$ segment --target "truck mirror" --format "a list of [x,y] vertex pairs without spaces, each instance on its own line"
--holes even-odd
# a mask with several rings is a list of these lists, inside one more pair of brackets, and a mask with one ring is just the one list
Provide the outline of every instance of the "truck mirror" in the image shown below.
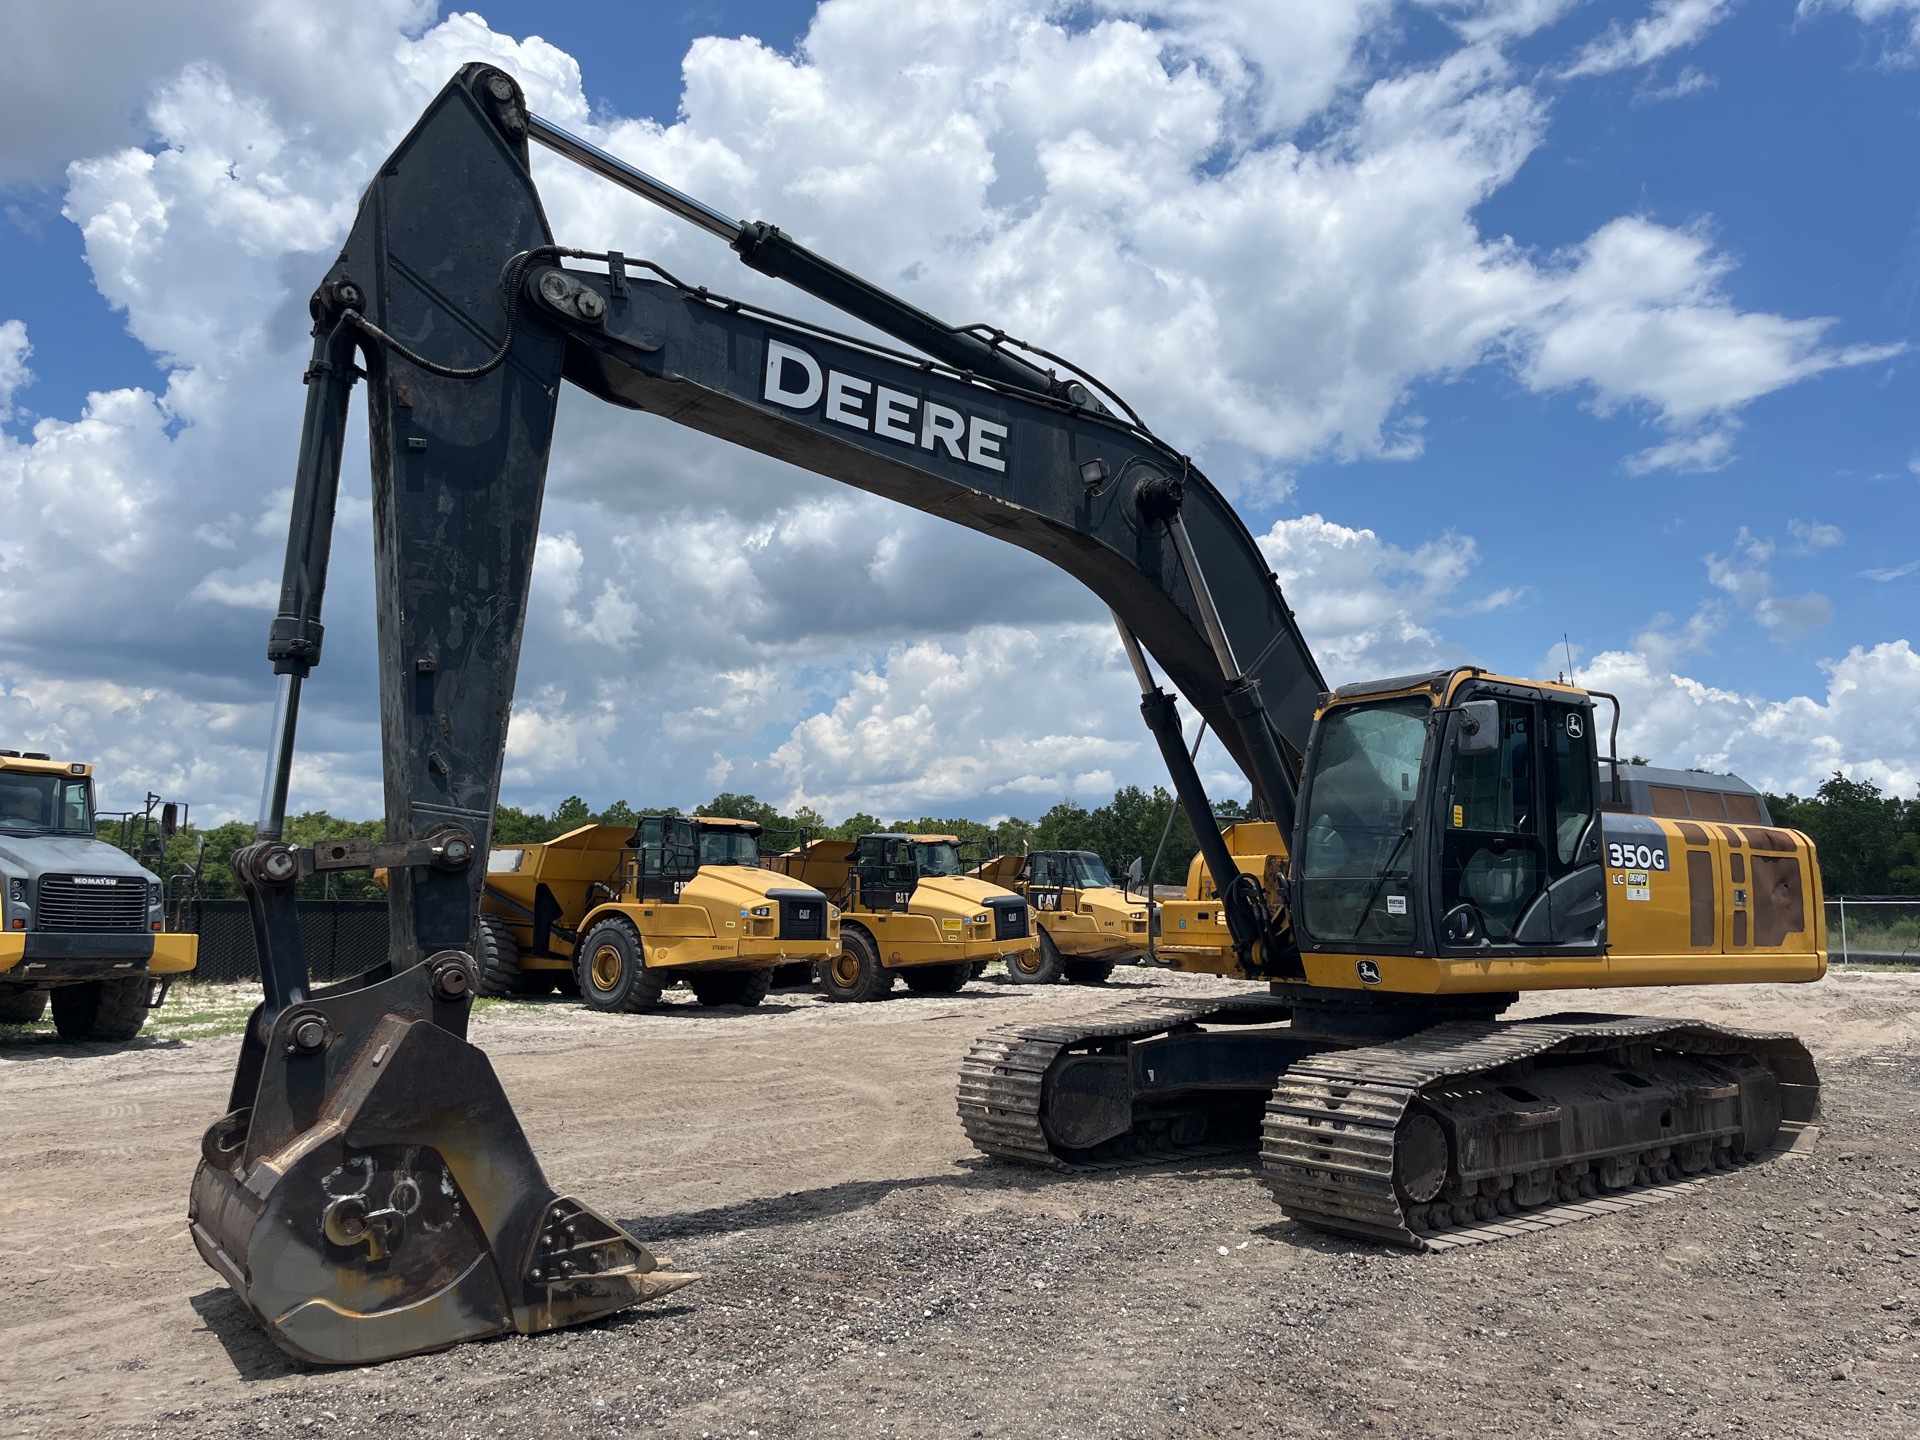
[[1460,754],[1467,755],[1492,753],[1498,749],[1501,740],[1498,702],[1490,699],[1465,702],[1459,708],[1461,720],[1459,729],[1458,750]]
[[1141,888],[1144,876],[1143,864],[1141,857],[1135,856],[1128,865],[1126,873],[1127,887],[1129,891]]
[[173,802],[167,802],[161,807],[160,832],[163,839],[170,839],[176,832],[178,828],[178,806]]

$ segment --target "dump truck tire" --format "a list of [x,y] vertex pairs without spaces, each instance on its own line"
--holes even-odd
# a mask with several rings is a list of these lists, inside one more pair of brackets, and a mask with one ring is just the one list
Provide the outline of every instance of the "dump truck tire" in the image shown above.
[[47,1005],[47,992],[43,990],[33,990],[0,996],[0,1024],[14,1024],[18,1025],[35,1023],[44,1015]]
[[1115,967],[1113,962],[1081,961],[1065,961],[1064,966],[1064,978],[1068,983],[1094,985],[1106,983]]
[[496,917],[484,916],[479,920],[478,937],[478,969],[477,994],[483,997],[498,998],[521,992],[523,978],[518,963],[517,944],[506,922]]
[[113,1042],[131,1041],[142,1031],[147,1013],[148,980],[142,977],[90,981],[56,988],[52,994],[52,1008],[56,1030],[63,1039],[74,1041],[91,1040]]
[[752,970],[696,973],[687,977],[698,1003],[704,1007],[735,1005],[747,1008],[758,1006],[765,998],[771,986],[774,970],[767,968]]
[[844,1002],[863,1002],[882,998],[891,989],[893,976],[882,967],[878,946],[863,929],[842,926],[842,953],[823,965],[821,975],[822,991],[828,1000]]
[[1064,964],[1061,954],[1042,927],[1037,932],[1037,947],[1005,957],[1005,969],[1010,979],[1019,984],[1054,984],[1063,978]]
[[900,973],[910,991],[928,994],[950,994],[960,991],[973,976],[972,962],[961,961],[950,964],[909,967]]
[[583,936],[575,952],[575,971],[581,998],[591,1008],[609,1012],[632,1013],[657,1004],[667,982],[661,974],[646,969],[641,938],[630,922],[620,917],[610,917],[596,924]]
[[802,962],[778,965],[771,970],[771,988],[778,989],[810,986],[815,978],[815,967],[812,963]]

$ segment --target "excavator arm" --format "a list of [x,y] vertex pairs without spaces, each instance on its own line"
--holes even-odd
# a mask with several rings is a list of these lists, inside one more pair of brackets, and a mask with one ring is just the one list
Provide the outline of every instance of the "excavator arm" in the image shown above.
[[[474,931],[562,379],[612,404],[650,412],[1021,546],[1069,571],[1110,605],[1144,694],[1142,706],[1220,887],[1232,937],[1248,974],[1298,973],[1284,917],[1253,876],[1238,876],[1149,653],[1247,774],[1257,803],[1287,831],[1321,676],[1256,542],[1215,487],[1090,377],[1035,365],[998,331],[952,328],[806,250],[769,225],[735,222],[530,115],[510,76],[471,64],[442,90],[370,184],[341,254],[313,295],[314,343],[282,594],[268,648],[280,685],[258,840],[234,857],[235,875],[252,908],[266,996],[247,1031],[227,1115],[208,1131],[191,1204],[194,1240],[285,1349],[322,1362],[380,1359],[490,1334],[574,1324],[685,1284],[609,1220],[549,1188],[485,1058],[463,1039],[473,983]],[[364,378],[370,424],[386,839],[291,849],[282,838],[303,680],[322,656],[321,616],[349,395]],[[728,240],[749,266],[786,279],[919,353],[820,327],[682,283],[653,264],[556,246],[529,169],[529,140],[542,142]],[[389,870],[391,933],[386,964],[346,984],[312,990],[301,948],[293,888],[306,873],[377,866]]]

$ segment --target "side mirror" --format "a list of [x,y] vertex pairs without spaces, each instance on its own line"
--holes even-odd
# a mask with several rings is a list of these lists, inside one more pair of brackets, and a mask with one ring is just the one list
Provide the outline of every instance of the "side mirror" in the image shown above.
[[1144,877],[1144,869],[1141,857],[1136,856],[1128,865],[1126,873],[1127,888],[1129,891],[1141,888]]
[[160,832],[163,839],[170,839],[178,830],[178,805],[173,802],[167,802],[161,807]]
[[1501,741],[1498,702],[1490,699],[1469,701],[1459,706],[1460,722],[1458,744],[1458,752],[1464,755],[1485,754],[1497,751]]

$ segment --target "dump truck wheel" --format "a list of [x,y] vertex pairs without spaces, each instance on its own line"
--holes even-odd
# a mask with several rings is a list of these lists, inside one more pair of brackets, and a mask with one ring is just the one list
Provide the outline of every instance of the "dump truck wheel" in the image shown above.
[[877,945],[865,930],[843,926],[841,953],[825,963],[822,969],[822,989],[827,999],[844,1002],[862,1002],[882,998],[891,988],[893,976],[882,967]]
[[900,973],[910,991],[929,994],[950,994],[960,991],[973,976],[972,962],[961,961],[950,964],[909,967]]
[[1005,968],[1010,979],[1019,984],[1045,984],[1058,982],[1063,977],[1064,963],[1059,951],[1044,929],[1039,929],[1037,936],[1037,944],[1035,948],[1005,957]]
[[759,1005],[766,996],[771,985],[774,970],[770,969],[695,973],[687,977],[698,1003],[705,1007],[733,1005],[749,1008]]
[[635,1012],[657,1003],[666,985],[664,977],[645,968],[641,938],[630,922],[620,917],[610,917],[596,924],[581,938],[575,952],[575,971],[582,1000],[591,1008],[611,1012]]
[[1065,961],[1064,966],[1064,978],[1068,983],[1093,985],[1106,983],[1115,967],[1113,962],[1077,961]]
[[29,1024],[39,1021],[45,1012],[47,1004],[47,992],[43,990],[30,990],[7,995],[0,996],[0,1024]]
[[56,988],[52,995],[52,1008],[56,1030],[63,1039],[73,1041],[92,1040],[114,1042],[130,1041],[142,1031],[147,1012],[148,981],[142,977],[90,981]]
[[978,978],[984,975],[988,967],[989,962],[985,960],[972,962],[971,967],[971,974],[973,978]]
[[478,937],[478,975],[476,993],[482,997],[497,998],[510,995],[521,989],[522,974],[519,968],[517,944],[506,922],[496,917],[484,916],[479,920]]
[[816,969],[812,963],[802,962],[775,966],[771,972],[771,988],[778,989],[809,986],[813,981]]

